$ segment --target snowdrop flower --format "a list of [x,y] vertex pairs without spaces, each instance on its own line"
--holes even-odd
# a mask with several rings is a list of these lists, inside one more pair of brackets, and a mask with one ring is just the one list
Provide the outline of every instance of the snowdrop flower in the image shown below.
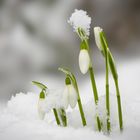
[[80,71],[84,74],[86,74],[89,68],[90,64],[90,57],[87,49],[81,49],[79,55],[79,63]]
[[71,26],[72,25],[74,29],[74,31],[78,33],[79,35],[78,30],[79,28],[83,30],[86,36],[87,37],[88,37],[90,33],[89,28],[90,30],[91,19],[87,14],[87,12],[82,10],[79,10],[75,9],[74,14],[73,12],[69,20],[68,19],[68,24],[69,22]]
[[38,103],[38,113],[41,120],[43,120],[45,117],[46,112],[45,111],[44,107],[46,102],[45,101],[45,95],[44,91],[41,91]]
[[104,30],[102,28],[98,27],[94,27],[94,31],[95,39],[96,44],[100,51],[103,51],[103,49],[100,38],[100,33]]
[[64,90],[62,100],[63,100],[64,108],[67,109],[68,107],[68,105],[70,105],[72,109],[73,108],[76,106],[78,97],[77,94],[77,93],[69,78],[67,77],[65,81],[66,85]]

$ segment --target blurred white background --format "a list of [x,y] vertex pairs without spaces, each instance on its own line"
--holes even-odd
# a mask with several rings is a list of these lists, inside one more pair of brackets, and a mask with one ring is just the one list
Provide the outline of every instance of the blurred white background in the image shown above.
[[[79,44],[79,40],[77,36],[72,32],[72,28],[68,25],[67,20],[71,14],[75,9],[82,9],[87,11],[92,18],[92,26],[101,26],[104,30],[108,39],[109,45],[116,59],[118,65],[125,61],[133,61],[140,56],[140,38],[140,0],[68,0],[0,0],[0,96],[1,100],[9,99],[11,95],[21,91],[26,92],[32,89],[31,80],[44,80],[50,78],[58,78],[62,76],[57,70],[59,66],[64,66],[69,68],[79,76],[78,62]],[[95,71],[97,75],[103,72],[104,66],[103,60],[99,52],[94,43],[94,37],[91,29],[90,46],[92,50],[94,62]],[[80,76],[77,77],[80,79]]]

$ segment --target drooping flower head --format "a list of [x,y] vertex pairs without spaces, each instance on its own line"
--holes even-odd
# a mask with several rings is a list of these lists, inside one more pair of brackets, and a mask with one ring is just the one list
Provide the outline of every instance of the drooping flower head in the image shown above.
[[32,83],[41,89],[41,91],[39,95],[38,106],[38,114],[41,120],[42,120],[46,117],[45,116],[46,113],[44,108],[45,104],[46,100],[45,102],[46,95],[46,91],[47,87],[43,84],[39,82],[35,81],[32,81]]
[[78,29],[82,29],[82,30],[85,34],[88,39],[88,37],[90,33],[90,29],[89,31],[91,22],[91,17],[88,16],[86,11],[82,10],[79,10],[75,9],[74,14],[73,12],[69,20],[68,19],[68,24],[69,22],[71,26],[72,25],[74,29],[74,31],[78,33]]
[[43,120],[45,117],[46,112],[45,111],[43,107],[44,107],[45,103],[45,98],[46,94],[45,96],[45,91],[42,90],[40,93],[38,103],[38,114],[40,119]]
[[68,107],[69,104],[71,107],[71,108],[75,108],[76,104],[77,104],[77,100],[78,98],[76,90],[72,84],[69,77],[66,77],[65,82],[65,88],[63,94],[63,98],[62,96],[63,100],[64,108],[67,109]]

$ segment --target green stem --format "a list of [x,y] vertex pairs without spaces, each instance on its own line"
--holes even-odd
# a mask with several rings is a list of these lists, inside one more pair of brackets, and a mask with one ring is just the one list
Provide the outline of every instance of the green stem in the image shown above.
[[[94,74],[92,66],[90,66],[89,70],[91,82],[92,83],[92,87],[94,95],[95,106],[96,104],[97,106],[98,100],[98,95],[95,81]],[[99,117],[100,116],[97,116],[97,120],[98,130],[101,131],[101,123]]]
[[117,96],[118,109],[119,123],[120,129],[122,132],[123,128],[123,120],[122,113],[121,100],[119,88],[118,83],[118,79],[115,79],[116,92]]
[[83,126],[86,126],[87,125],[85,117],[83,110],[82,104],[81,103],[81,99],[79,97],[78,101],[78,105],[81,117]]
[[62,123],[65,128],[67,125],[67,119],[65,110],[61,108],[59,111]]
[[86,124],[86,121],[83,109],[80,96],[79,93],[79,91],[77,83],[75,83],[76,88],[78,96],[78,105],[81,117],[83,126],[86,126],[87,122]]
[[109,75],[108,62],[108,56],[107,54],[105,58],[106,68],[106,103],[107,117],[107,130],[109,133],[111,129],[110,126],[111,128],[110,123],[110,105],[109,92]]
[[54,115],[58,126],[59,124],[60,126],[60,122],[57,111],[54,107],[53,109]]

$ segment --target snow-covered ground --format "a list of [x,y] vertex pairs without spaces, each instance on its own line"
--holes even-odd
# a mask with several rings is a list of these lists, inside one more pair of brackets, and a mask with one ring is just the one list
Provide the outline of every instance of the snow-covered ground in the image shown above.
[[[31,93],[23,94],[25,93],[20,93],[13,97],[11,99],[5,106],[1,102],[0,109],[0,140],[10,140],[8,139],[15,140],[28,140],[32,139],[37,140],[78,140],[76,139],[85,140],[89,140],[93,139],[98,140],[133,140],[131,139],[140,140],[140,108],[139,110],[140,104],[140,74],[139,76],[140,68],[140,60],[138,59],[131,62],[123,63],[119,63],[118,68],[120,89],[121,93],[124,121],[124,129],[123,133],[119,133],[118,123],[116,102],[115,89],[114,84],[112,78],[110,81],[111,103],[112,109],[111,107],[112,125],[112,132],[110,136],[100,133],[95,130],[95,126],[94,115],[95,111],[93,102],[93,96],[89,79],[85,82],[79,85],[81,97],[82,100],[87,121],[87,126],[83,128],[81,122],[80,116],[77,108],[74,110],[68,109],[67,113],[68,121],[68,127],[64,128],[65,127],[58,127],[55,122],[55,119],[52,112],[47,113],[44,120],[40,120],[38,116],[37,108],[38,98],[38,93]],[[99,107],[99,111],[103,111],[104,97],[104,75],[100,75],[96,77],[100,99]]]

